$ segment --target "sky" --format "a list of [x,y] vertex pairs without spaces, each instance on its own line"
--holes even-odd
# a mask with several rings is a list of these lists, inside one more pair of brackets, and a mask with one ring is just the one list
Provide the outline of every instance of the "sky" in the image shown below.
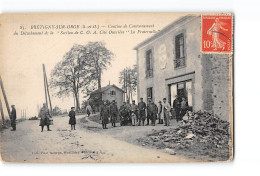
[[[9,103],[9,105],[14,104],[16,105],[18,119],[21,115],[21,110],[25,109],[27,118],[33,116],[37,116],[37,106],[43,104],[45,100],[44,95],[43,75],[42,70],[42,64],[45,64],[48,80],[50,80],[50,75],[51,71],[62,58],[65,53],[69,51],[74,44],[86,44],[91,41],[104,41],[107,48],[115,54],[111,67],[104,71],[102,77],[102,86],[106,86],[108,83],[118,85],[119,72],[128,66],[133,66],[136,62],[136,51],[132,49],[138,44],[154,34],[130,34],[125,32],[124,34],[107,34],[87,35],[61,34],[61,30],[65,33],[69,31],[75,31],[79,29],[55,29],[53,35],[20,35],[21,28],[25,27],[27,32],[34,31],[46,31],[42,29],[32,30],[30,25],[83,25],[87,26],[92,25],[106,26],[106,31],[112,30],[117,31],[121,29],[117,29],[107,28],[108,25],[125,25],[134,24],[138,25],[142,24],[149,25],[155,24],[153,30],[160,30],[184,14],[174,14],[164,13],[156,14],[152,13],[126,14],[107,14],[97,13],[95,14],[23,14],[17,15],[7,14],[0,16],[0,71]],[[53,107],[57,105],[62,109],[68,109],[74,105],[73,96],[60,98],[54,96],[55,90],[50,89],[52,104]],[[4,107],[5,105],[1,92],[1,100]],[[141,30],[152,30],[148,28],[141,28]],[[84,100],[81,93],[80,101]],[[19,35],[13,35],[16,31]],[[5,116],[8,114],[5,109]],[[91,28],[91,33],[95,30]]]

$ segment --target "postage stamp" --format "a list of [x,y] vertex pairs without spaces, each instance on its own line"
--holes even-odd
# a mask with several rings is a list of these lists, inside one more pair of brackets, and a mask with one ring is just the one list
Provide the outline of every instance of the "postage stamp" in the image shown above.
[[227,14],[229,15],[202,15],[202,26],[201,51],[205,53],[228,53],[226,54],[232,53],[232,49],[233,43],[232,35],[233,19],[231,14]]

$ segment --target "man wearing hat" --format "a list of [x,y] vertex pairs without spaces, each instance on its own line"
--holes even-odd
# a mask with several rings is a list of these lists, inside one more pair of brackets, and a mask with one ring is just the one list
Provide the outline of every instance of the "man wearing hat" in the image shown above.
[[100,115],[100,119],[102,124],[102,128],[105,129],[107,129],[106,125],[109,123],[109,119],[110,113],[109,106],[107,105],[107,101],[104,101],[104,105],[101,106]]
[[158,124],[163,124],[163,120],[162,109],[162,102],[161,101],[157,102],[159,103],[158,108]]
[[42,119],[40,119],[40,125],[38,126],[41,126],[41,131],[42,133],[45,125],[47,126],[47,130],[50,131],[51,131],[49,127],[49,125],[51,125],[50,119],[51,117],[48,109],[46,105],[47,104],[43,104],[43,106],[40,111],[38,116]]
[[158,109],[157,105],[151,100],[150,99],[149,107],[150,111],[150,115],[151,125],[154,126],[155,126],[155,122],[157,117]]
[[162,114],[164,115],[165,126],[169,126],[170,124],[170,113],[171,107],[169,103],[168,103],[166,98],[163,98],[162,110]]
[[71,130],[74,130],[72,129],[77,130],[75,129],[76,121],[75,114],[76,116],[75,111],[75,107],[71,107],[71,111],[69,113],[69,118],[70,116],[69,123],[71,126]]
[[130,111],[132,123],[132,126],[138,125],[137,124],[138,111],[138,107],[135,103],[135,99],[134,101],[133,99],[132,104],[130,108]]
[[140,102],[138,104],[138,111],[139,111],[138,115],[139,127],[141,125],[141,121],[142,121],[142,125],[144,126],[144,122],[146,118],[145,109],[146,111],[146,105],[144,101],[143,103],[143,98],[140,98]]
[[152,109],[151,105],[152,99],[150,98],[148,99],[147,110],[147,124],[145,125],[149,125],[149,120],[151,119]]
[[111,105],[110,106],[110,110],[111,122],[113,127],[116,127],[115,122],[116,124],[118,114],[118,110],[117,106],[115,102],[115,100],[113,100]]
[[15,105],[13,105],[11,106],[12,110],[10,116],[11,123],[11,127],[14,128],[10,131],[16,131],[16,116],[17,118],[16,113]]
[[181,102],[179,99],[179,97],[180,96],[176,95],[174,100],[173,103],[173,108],[175,112],[176,120],[177,122],[181,120],[180,118],[180,114]]

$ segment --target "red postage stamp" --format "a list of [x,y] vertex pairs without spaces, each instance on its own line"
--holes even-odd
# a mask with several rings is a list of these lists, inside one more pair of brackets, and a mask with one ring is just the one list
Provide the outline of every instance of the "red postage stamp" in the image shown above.
[[233,42],[232,35],[233,31],[232,27],[233,27],[232,21],[233,23],[232,15],[230,14],[228,15],[202,15],[202,32],[201,51],[207,53],[232,53],[232,46]]

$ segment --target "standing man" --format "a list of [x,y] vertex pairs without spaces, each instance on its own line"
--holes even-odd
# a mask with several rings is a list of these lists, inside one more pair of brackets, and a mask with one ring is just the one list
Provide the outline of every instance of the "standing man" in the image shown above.
[[43,104],[43,106],[40,111],[38,116],[42,119],[40,119],[40,125],[38,126],[41,126],[41,131],[42,133],[45,125],[47,126],[47,130],[50,131],[51,131],[49,127],[49,125],[51,125],[50,119],[51,117],[49,113],[49,111],[46,105],[47,104]]
[[146,111],[146,105],[144,101],[143,103],[143,98],[140,98],[140,102],[138,104],[138,111],[139,111],[138,115],[139,113],[138,117],[139,123],[139,127],[141,125],[141,121],[142,121],[142,125],[144,126],[144,122],[146,118],[145,109]]
[[135,103],[135,99],[134,101],[133,99],[132,104],[130,108],[130,112],[131,116],[132,126],[133,126],[137,125],[138,111],[138,107]]
[[149,125],[149,121],[151,118],[151,103],[152,101],[149,97],[147,107],[147,124],[145,125]]
[[159,103],[158,110],[158,124],[163,124],[163,121],[162,116],[163,116],[162,111],[162,102],[161,101],[157,102]]
[[154,126],[155,126],[155,122],[157,117],[158,109],[157,105],[151,100],[150,105],[149,103],[150,108],[148,109],[150,109],[150,113],[151,125]]
[[108,106],[106,101],[105,101],[103,106],[101,108],[100,115],[100,119],[102,124],[102,128],[105,129],[107,129],[106,125],[109,123],[109,118],[110,114],[109,110],[109,106]]
[[11,123],[11,127],[14,128],[10,131],[16,131],[16,116],[17,118],[16,113],[15,105],[13,105],[11,106],[12,110],[10,116]]
[[118,114],[118,110],[117,106],[115,102],[115,100],[113,100],[111,105],[110,106],[110,110],[111,122],[113,127],[116,127],[115,122],[116,124]]
[[75,107],[71,107],[71,111],[69,113],[69,118],[70,116],[69,123],[71,126],[71,130],[74,130],[72,129],[77,130],[75,129],[76,121],[75,114],[76,116],[75,111]]
[[173,103],[173,108],[175,112],[176,116],[176,120],[177,122],[181,120],[180,117],[180,107],[181,105],[178,95],[176,95],[174,100]]
[[169,126],[170,124],[170,113],[171,107],[169,103],[168,103],[166,98],[163,98],[162,111],[163,116],[164,114],[165,126]]
[[188,103],[184,97],[183,96],[181,103],[180,117],[180,119],[181,121],[184,115],[185,115],[187,110],[188,110]]
[[121,127],[122,126],[127,125],[129,115],[129,111],[127,109],[126,104],[124,101],[123,104],[120,108],[119,110],[120,122]]

